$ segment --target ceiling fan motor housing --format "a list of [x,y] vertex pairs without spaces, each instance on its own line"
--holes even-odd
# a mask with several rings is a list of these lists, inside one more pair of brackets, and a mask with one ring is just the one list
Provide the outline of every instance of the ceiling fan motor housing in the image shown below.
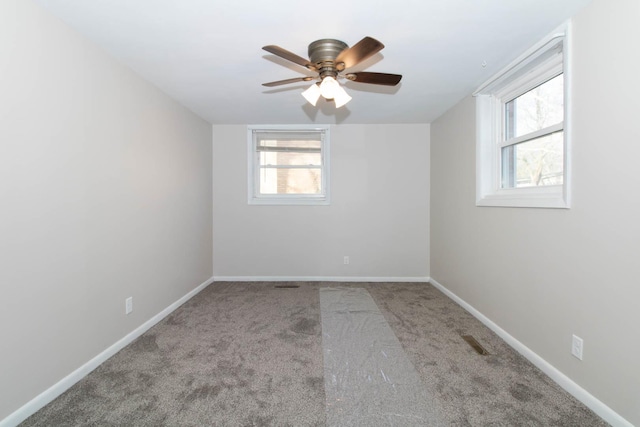
[[339,40],[333,39],[321,39],[311,43],[308,48],[308,54],[311,62],[317,69],[321,78],[328,76],[336,77],[339,70],[335,61],[336,57],[344,50],[348,48],[347,44]]

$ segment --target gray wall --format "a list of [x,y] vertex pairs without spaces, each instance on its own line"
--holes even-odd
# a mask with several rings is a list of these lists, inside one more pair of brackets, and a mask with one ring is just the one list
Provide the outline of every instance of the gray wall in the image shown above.
[[[432,124],[431,181],[431,276],[456,294],[593,395],[631,422],[640,426],[640,336],[638,329],[640,322],[638,274],[640,247],[640,172],[640,134],[637,117],[640,110],[640,56],[637,49],[640,36],[640,3],[636,0],[596,0],[574,19],[573,128],[573,204],[570,210],[511,208],[480,208],[475,206],[475,102],[470,96]],[[572,333],[584,338],[584,360],[580,361],[569,354]]]
[[[257,206],[247,204],[247,127],[235,125],[220,126],[214,125],[214,273],[216,277],[373,277],[424,278],[428,276],[429,125],[337,125],[331,127],[331,204],[327,206]],[[350,265],[342,264],[345,255],[350,257]]]
[[[4,418],[212,276],[212,252],[211,127],[30,2],[19,0],[0,1],[0,256],[0,307],[0,420]],[[124,300],[131,295],[134,299],[134,313],[124,315]]]

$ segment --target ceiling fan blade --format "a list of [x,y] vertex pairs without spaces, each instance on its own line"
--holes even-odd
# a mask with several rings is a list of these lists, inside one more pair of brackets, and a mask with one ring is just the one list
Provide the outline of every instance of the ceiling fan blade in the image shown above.
[[355,45],[340,52],[335,60],[336,64],[344,63],[344,66],[337,67],[340,69],[350,68],[370,57],[384,48],[383,44],[377,40],[370,37],[365,37]]
[[309,69],[315,70],[315,67],[310,62],[310,61],[295,54],[287,50],[275,45],[268,45],[261,48],[268,52]]
[[283,80],[265,83],[261,84],[264,86],[271,87],[283,85],[292,83],[299,82],[314,80],[314,77],[301,77],[297,78],[294,78]]
[[385,73],[367,72],[358,72],[356,73],[350,73],[345,75],[346,78],[352,81],[363,83],[383,85],[394,86],[398,84],[402,78],[402,75]]

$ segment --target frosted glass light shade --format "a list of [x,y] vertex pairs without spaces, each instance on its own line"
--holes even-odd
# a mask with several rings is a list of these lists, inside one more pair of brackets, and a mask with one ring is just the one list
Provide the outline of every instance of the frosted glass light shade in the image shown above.
[[336,105],[336,109],[344,105],[349,102],[352,98],[352,97],[348,95],[346,91],[340,86],[338,86],[336,91],[334,95],[334,101]]
[[340,88],[338,83],[333,77],[329,76],[323,79],[320,85],[320,89],[322,96],[326,99],[333,99],[336,93]]
[[321,90],[318,86],[318,85],[314,83],[314,84],[310,86],[307,90],[305,90],[302,94],[307,101],[314,106],[315,106],[318,100],[321,95]]

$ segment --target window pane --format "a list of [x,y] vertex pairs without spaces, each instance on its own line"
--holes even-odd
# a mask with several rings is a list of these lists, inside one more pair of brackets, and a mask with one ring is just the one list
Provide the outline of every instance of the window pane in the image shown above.
[[549,185],[561,185],[563,181],[563,132],[556,133],[514,145],[503,148],[501,153],[502,169],[502,188],[514,188]]
[[302,166],[306,165],[321,166],[321,153],[307,152],[265,152],[263,151],[259,153],[260,157],[260,165],[291,165]]
[[563,80],[562,73],[556,77],[542,84],[505,104],[505,140],[524,135],[547,127],[562,122],[564,109],[563,96],[564,98]]
[[273,126],[258,127],[248,126],[249,160],[249,204],[272,205],[329,205],[329,145],[330,133],[328,125],[292,126],[283,125],[282,128]]
[[320,168],[303,168],[291,169],[269,168],[260,168],[260,183],[259,194],[321,194],[321,185],[322,181]]

